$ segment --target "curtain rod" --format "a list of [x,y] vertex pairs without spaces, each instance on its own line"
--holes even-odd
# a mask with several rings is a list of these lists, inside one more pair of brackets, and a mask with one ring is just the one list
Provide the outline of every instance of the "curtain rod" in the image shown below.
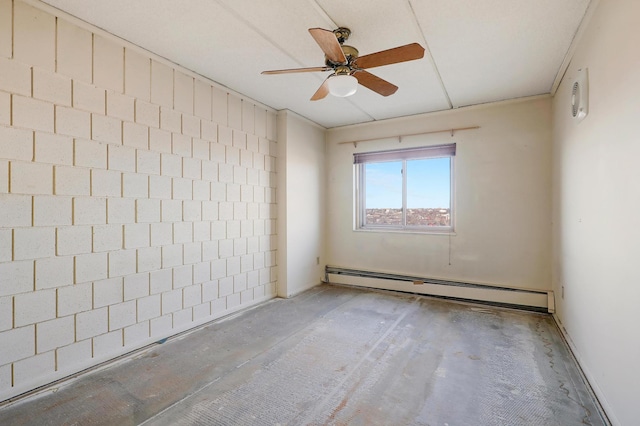
[[[398,138],[398,142],[401,143],[403,137],[418,136],[430,134],[441,133],[450,133],[453,138],[454,132],[459,131],[479,129],[481,126],[471,126],[467,127],[455,128],[440,130],[409,134],[393,136],[387,138]],[[353,143],[355,148],[357,144],[361,142],[375,141],[377,140],[386,139],[384,136],[383,138],[377,137],[379,138],[361,139],[363,140],[351,141],[340,142],[337,144],[349,144]]]

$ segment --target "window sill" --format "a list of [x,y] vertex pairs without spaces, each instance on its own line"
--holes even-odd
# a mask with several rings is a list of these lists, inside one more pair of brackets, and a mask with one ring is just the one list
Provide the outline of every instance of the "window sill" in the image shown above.
[[370,228],[358,228],[354,229],[354,232],[375,233],[386,233],[409,234],[431,235],[448,236],[455,236],[458,234],[453,230],[444,230],[440,231],[431,229],[423,230],[412,228],[407,228],[403,229],[397,228],[390,228],[372,227]]

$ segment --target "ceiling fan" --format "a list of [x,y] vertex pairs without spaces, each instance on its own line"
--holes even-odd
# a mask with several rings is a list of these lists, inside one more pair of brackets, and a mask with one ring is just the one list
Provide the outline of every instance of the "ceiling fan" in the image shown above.
[[364,69],[419,59],[423,57],[425,49],[417,43],[409,44],[359,57],[357,48],[343,44],[349,38],[351,31],[347,28],[341,27],[332,31],[320,28],[310,28],[309,32],[318,44],[325,54],[325,66],[315,67],[263,71],[262,74],[276,74],[333,71],[311,98],[312,101],[323,99],[330,93],[334,96],[341,97],[351,96],[356,92],[358,83],[383,96],[388,96],[393,94],[397,91],[398,87],[370,73]]

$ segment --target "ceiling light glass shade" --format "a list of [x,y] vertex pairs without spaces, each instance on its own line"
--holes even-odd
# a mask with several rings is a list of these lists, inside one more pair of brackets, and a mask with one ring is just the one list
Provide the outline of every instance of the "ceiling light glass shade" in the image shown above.
[[347,97],[352,95],[356,92],[358,84],[358,80],[354,76],[348,75],[335,75],[337,76],[330,77],[327,82],[330,94],[337,97]]

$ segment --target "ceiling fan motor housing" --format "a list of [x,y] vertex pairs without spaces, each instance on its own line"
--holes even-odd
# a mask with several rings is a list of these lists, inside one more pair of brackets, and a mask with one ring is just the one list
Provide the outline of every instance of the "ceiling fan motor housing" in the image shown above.
[[[358,50],[354,47],[347,45],[341,45],[342,50],[347,60],[346,65],[352,66],[350,65],[357,59],[359,54]],[[338,66],[345,65],[345,63],[339,63],[332,61],[325,55],[325,64],[330,67],[334,67]]]

